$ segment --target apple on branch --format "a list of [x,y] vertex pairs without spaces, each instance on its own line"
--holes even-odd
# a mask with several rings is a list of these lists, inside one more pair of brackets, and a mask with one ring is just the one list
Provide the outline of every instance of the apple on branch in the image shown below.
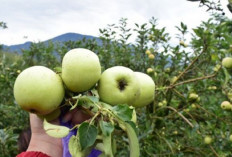
[[63,59],[62,64],[62,78],[64,82],[64,83],[69,90],[73,92],[83,92],[88,90],[94,86],[98,81],[101,75],[101,67],[99,59],[97,55],[93,52],[87,49],[81,48],[77,48],[71,50],[66,53]]
[[98,85],[98,90],[99,96],[102,101],[107,103],[111,105],[124,104],[132,105],[137,97],[138,97],[140,93],[140,89],[139,87],[137,78],[134,72],[130,69],[126,67],[120,66],[116,66],[108,69],[103,72]]
[[131,105],[135,107],[136,107],[136,108],[145,106],[149,104],[154,100],[155,88],[155,84],[152,78],[146,74],[145,74],[141,72],[135,72],[135,74],[138,80],[138,85],[140,88],[140,95],[137,97],[136,98],[133,104]]

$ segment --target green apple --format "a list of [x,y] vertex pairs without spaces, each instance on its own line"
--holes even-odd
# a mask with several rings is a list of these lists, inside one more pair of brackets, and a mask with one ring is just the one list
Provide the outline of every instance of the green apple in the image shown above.
[[232,69],[232,57],[227,57],[222,60],[222,64],[225,68]]
[[192,100],[197,100],[199,98],[198,94],[194,93],[190,93],[189,95],[189,99]]
[[18,76],[15,82],[14,87],[14,96],[16,101],[21,107],[23,109],[27,111],[41,115],[44,115],[50,113],[55,110],[59,106],[63,99],[64,95],[64,89],[62,81],[59,75],[47,68],[42,66],[34,66],[29,68],[28,68],[21,72]]
[[98,81],[101,75],[101,67],[99,59],[97,55],[93,52],[87,49],[81,48],[77,48],[71,50],[66,53],[63,59],[62,64],[62,78],[64,82],[64,83],[69,90],[73,92],[83,92],[88,90],[94,86]]
[[150,50],[146,50],[145,52],[148,56],[149,54],[150,56],[151,52]]
[[232,108],[232,106],[230,102],[228,101],[223,101],[221,104],[221,108],[225,110],[231,110]]
[[147,71],[148,75],[149,74],[154,72],[154,69],[150,68],[148,68]]
[[176,76],[172,77],[170,80],[171,85],[172,84],[176,82],[178,77]]
[[213,140],[210,136],[205,136],[204,141],[205,144],[211,144]]
[[124,104],[132,105],[136,97],[138,97],[140,93],[140,89],[138,85],[138,81],[136,76],[134,72],[130,69],[126,67],[120,66],[115,66],[105,70],[102,74],[98,84],[98,90],[99,96],[102,101],[107,103],[111,105]]
[[230,135],[229,138],[230,141],[232,141],[232,135]]
[[152,78],[146,74],[139,72],[134,72],[136,76],[138,81],[138,85],[136,85],[140,87],[140,95],[137,97],[136,98],[133,104],[132,105],[132,106],[137,107],[143,107],[149,104],[154,100],[155,88],[155,84]]
[[152,54],[149,54],[148,57],[151,61],[152,60],[156,57]]

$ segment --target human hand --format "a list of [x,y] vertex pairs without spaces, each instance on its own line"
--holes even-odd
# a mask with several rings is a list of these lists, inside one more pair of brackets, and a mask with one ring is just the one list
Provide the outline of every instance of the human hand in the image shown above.
[[[43,121],[38,116],[34,114],[30,114],[30,118],[31,132],[32,135],[30,143],[28,148],[27,151],[37,151],[42,152],[50,156],[58,157],[62,157],[63,152],[64,150],[65,144],[62,145],[62,140],[57,138],[54,138],[46,134],[45,130],[43,128]],[[51,122],[51,123],[59,125],[63,125],[68,122],[73,126],[77,124],[81,123],[86,120],[92,117],[88,114],[87,114],[82,110],[78,108],[75,109],[67,113],[62,117],[61,118],[61,119],[62,122],[60,124],[59,119],[57,119]],[[64,139],[63,142],[64,144]]]

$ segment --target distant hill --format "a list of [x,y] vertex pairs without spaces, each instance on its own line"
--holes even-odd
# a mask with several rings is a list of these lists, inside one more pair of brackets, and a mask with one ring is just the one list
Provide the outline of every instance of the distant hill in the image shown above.
[[[84,35],[76,33],[67,33],[60,35],[48,40],[44,41],[41,41],[45,43],[46,43],[50,41],[55,42],[59,42],[72,41],[76,41],[84,39],[82,38],[90,39],[94,39],[99,40],[99,38],[92,36],[88,35]],[[21,49],[29,49],[30,46],[32,42],[28,41],[29,42],[26,42],[22,44],[13,45],[7,46],[8,45],[3,45],[3,50],[7,51],[8,52],[16,52],[21,53]]]

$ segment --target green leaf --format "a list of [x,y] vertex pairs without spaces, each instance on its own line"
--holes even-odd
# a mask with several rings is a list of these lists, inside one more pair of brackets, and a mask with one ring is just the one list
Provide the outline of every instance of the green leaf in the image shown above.
[[94,96],[86,96],[89,100],[95,103],[99,102],[99,98]]
[[76,136],[75,137],[74,135],[70,137],[68,147],[69,147],[69,151],[72,156],[75,156],[77,153],[78,155],[78,153],[80,150],[80,145],[78,144],[78,140]]
[[54,70],[56,73],[61,73],[62,72],[62,68],[60,67],[55,67]]
[[61,138],[65,137],[69,134],[70,130],[68,127],[57,125],[52,124],[47,122],[45,118],[43,124],[43,127],[46,133],[50,136],[57,138]]
[[138,157],[140,156],[140,152],[139,143],[137,136],[134,130],[130,124],[129,123],[125,123],[126,130],[129,141],[130,151],[130,157]]
[[79,137],[80,141],[80,143],[82,150],[88,147],[93,145],[96,140],[97,135],[98,133],[97,128],[93,125],[88,124],[90,123],[85,122],[81,124],[78,130]]
[[131,109],[128,105],[124,104],[124,105],[119,104],[121,105],[114,106],[112,109],[112,110],[114,113],[115,114],[121,119],[124,121],[130,121],[132,117],[133,109]]
[[100,120],[100,127],[104,136],[110,136],[110,135],[113,131],[114,130],[114,126],[110,123],[106,122],[102,120],[101,122]]
[[131,124],[131,126],[137,134],[138,132],[138,131],[134,122],[130,121],[126,121],[126,124],[127,122],[130,126]]

